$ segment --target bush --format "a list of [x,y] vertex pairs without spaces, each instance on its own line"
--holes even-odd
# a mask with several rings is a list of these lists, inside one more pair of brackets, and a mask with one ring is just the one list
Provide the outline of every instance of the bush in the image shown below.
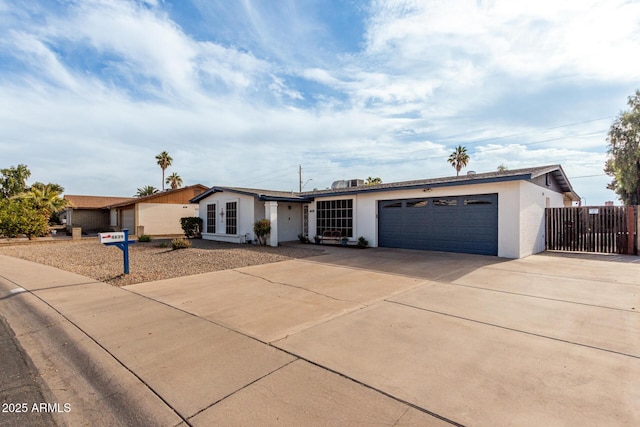
[[271,229],[270,220],[266,219],[261,219],[256,222],[253,227],[254,232],[258,241],[262,245],[266,245],[266,236],[270,234]]
[[362,236],[361,235],[358,239],[357,246],[361,248],[366,248],[368,245],[368,241]]
[[151,242],[152,238],[150,235],[142,234],[144,235],[140,235],[137,240],[139,242]]
[[198,217],[184,217],[180,219],[182,229],[184,233],[187,238],[191,238],[200,237],[203,223],[202,219]]
[[171,242],[171,246],[173,250],[184,249],[191,247],[191,244],[187,239],[183,238],[179,238],[177,239],[173,239]]
[[309,239],[305,236],[302,234],[298,234],[298,236],[297,236],[301,244],[302,243],[309,243]]
[[45,210],[35,208],[32,204],[27,201],[17,200],[5,200],[0,202],[0,235],[7,237],[16,237],[20,235],[25,235],[30,239],[34,237],[47,235],[49,230],[48,224],[49,212]]

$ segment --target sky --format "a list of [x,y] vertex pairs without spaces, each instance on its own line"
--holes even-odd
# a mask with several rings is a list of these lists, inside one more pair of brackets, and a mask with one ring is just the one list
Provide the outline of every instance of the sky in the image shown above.
[[186,185],[230,186],[298,191],[300,167],[305,190],[328,188],[334,180],[374,177],[390,182],[456,175],[446,158],[459,145],[466,147],[471,161],[461,173],[495,171],[500,164],[512,169],[561,163],[575,190],[589,206],[618,198],[606,185],[612,179],[604,174],[608,129],[640,84],[640,1],[605,0],[433,0],[412,1],[298,0],[0,0],[0,169],[25,163],[32,172],[30,180],[62,184],[66,194],[132,196],[144,185],[162,187],[162,172],[154,156],[166,150],[174,160],[165,175],[176,172]]

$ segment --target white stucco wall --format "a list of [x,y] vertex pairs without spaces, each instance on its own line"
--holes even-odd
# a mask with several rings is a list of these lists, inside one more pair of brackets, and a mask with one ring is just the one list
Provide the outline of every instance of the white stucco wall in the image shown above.
[[545,209],[548,200],[548,207],[564,207],[564,199],[563,195],[551,190],[522,180],[520,183],[520,240],[519,257],[525,257],[545,250]]
[[144,233],[148,235],[175,235],[184,234],[179,220],[184,217],[196,216],[198,205],[194,204],[177,204],[155,203],[137,203],[137,226],[144,226]]
[[[203,239],[222,241],[237,243],[245,243],[247,233],[250,241],[255,239],[253,232],[253,225],[255,221],[255,215],[261,215],[256,211],[255,198],[253,197],[231,192],[221,192],[209,196],[199,202],[199,215],[203,222],[203,231],[202,235]],[[226,212],[226,202],[237,202],[237,234],[226,234],[226,213],[224,217],[220,216],[221,209]],[[216,233],[206,233],[207,217],[207,205],[216,203]],[[262,215],[264,215],[264,207],[262,207]]]

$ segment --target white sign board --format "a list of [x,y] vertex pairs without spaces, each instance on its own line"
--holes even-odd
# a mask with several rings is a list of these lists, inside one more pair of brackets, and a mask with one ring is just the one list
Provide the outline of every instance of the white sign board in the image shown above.
[[124,242],[125,240],[125,233],[123,232],[110,232],[106,233],[99,233],[98,238],[99,236],[99,243],[104,244],[102,243],[120,242]]
[[589,214],[594,215],[600,214],[599,213],[599,209],[597,208],[589,208]]

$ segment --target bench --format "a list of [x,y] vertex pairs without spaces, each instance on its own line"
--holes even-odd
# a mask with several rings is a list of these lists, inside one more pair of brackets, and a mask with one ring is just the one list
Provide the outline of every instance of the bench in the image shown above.
[[327,230],[325,231],[324,231],[321,237],[321,243],[324,243],[325,241],[337,244],[341,243],[342,238],[342,232],[337,230]]

